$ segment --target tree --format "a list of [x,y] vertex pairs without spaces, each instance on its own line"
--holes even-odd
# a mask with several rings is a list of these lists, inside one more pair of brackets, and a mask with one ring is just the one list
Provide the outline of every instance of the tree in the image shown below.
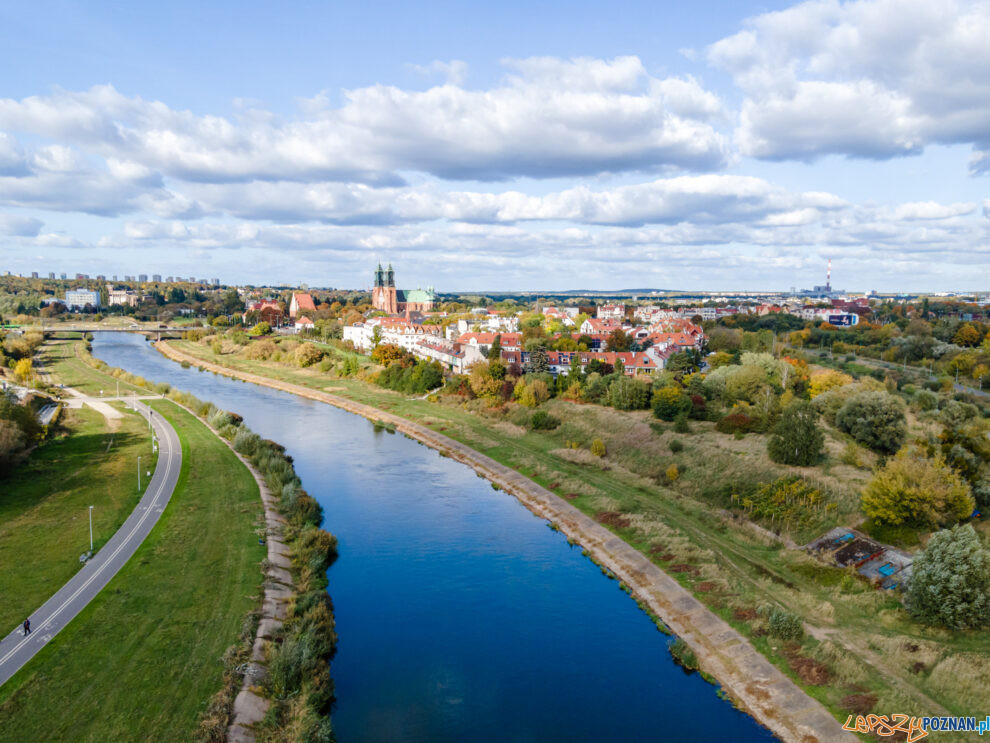
[[549,362],[545,345],[538,345],[530,352],[529,371],[533,373],[549,373]]
[[376,363],[383,366],[387,366],[393,362],[406,359],[409,355],[406,351],[397,345],[393,344],[377,344],[371,354],[372,360]]
[[879,470],[865,488],[861,500],[861,506],[865,514],[877,523],[897,525],[904,524],[921,528],[950,525],[970,515],[974,508],[974,501],[969,486],[962,477],[947,464],[940,454],[928,458],[922,450],[906,448]]
[[611,333],[606,341],[606,350],[612,352],[626,352],[630,350],[632,340],[628,334],[619,327]]
[[965,323],[959,327],[952,339],[953,343],[960,346],[969,347],[974,347],[979,345],[982,338],[981,334],[973,324],[969,323]]
[[809,466],[815,464],[821,456],[824,445],[824,435],[818,423],[818,413],[809,401],[797,401],[785,408],[768,442],[768,452],[771,459],[777,462],[797,466]]
[[650,383],[627,377],[620,377],[612,382],[608,391],[610,405],[614,408],[621,410],[645,409],[649,406],[650,396]]
[[381,343],[382,339],[382,332],[380,326],[377,325],[373,327],[371,338],[372,345],[375,349]]
[[487,357],[490,361],[499,360],[501,359],[501,334],[495,336],[494,340],[487,353]]
[[926,548],[913,562],[911,580],[908,587],[907,606],[912,615],[925,623],[942,625],[955,629],[982,629],[990,627],[990,550],[982,544],[972,525],[967,524],[938,532],[930,540]]
[[24,358],[18,361],[17,361],[14,367],[14,374],[17,379],[22,382],[28,382],[33,376],[33,364],[31,358]]
[[665,387],[653,392],[652,408],[655,417],[667,421],[673,421],[681,413],[688,414],[692,408],[691,400],[683,391],[676,387]]
[[810,379],[809,394],[812,399],[830,390],[853,383],[854,379],[851,376],[835,370],[826,370],[812,375]]
[[10,470],[20,459],[25,449],[25,435],[15,421],[0,418],[0,475]]
[[254,336],[263,336],[271,333],[271,327],[268,322],[262,321],[253,326],[249,332],[249,335]]
[[471,368],[469,375],[469,383],[472,390],[478,397],[486,400],[490,404],[494,404],[499,398],[502,386],[502,380],[493,378],[490,372],[490,362],[482,361],[474,364]]
[[665,364],[664,369],[672,373],[682,375],[694,371],[696,367],[693,357],[688,353],[683,351],[672,354]]
[[887,393],[876,391],[859,392],[847,400],[837,413],[835,419],[838,428],[848,433],[860,443],[880,453],[893,454],[901,447],[907,432],[903,402]]

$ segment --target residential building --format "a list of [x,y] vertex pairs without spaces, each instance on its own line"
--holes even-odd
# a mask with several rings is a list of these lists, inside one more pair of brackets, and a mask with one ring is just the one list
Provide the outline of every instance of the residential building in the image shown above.
[[138,281],[142,282],[147,282],[149,277],[145,274],[139,274],[138,277]]
[[456,374],[466,374],[472,365],[486,359],[485,355],[477,346],[465,345],[437,336],[422,339],[417,342],[412,352],[419,358],[436,361],[448,370]]
[[218,287],[220,286],[220,282],[219,278],[213,278],[212,280],[211,278],[211,283],[214,287]]
[[152,281],[157,283],[161,283],[162,281],[162,276],[159,274],[156,274],[152,275]]
[[140,301],[140,295],[136,292],[125,288],[115,289],[108,285],[108,306],[120,305],[137,306]]
[[604,320],[617,320],[621,322],[625,317],[625,309],[624,305],[619,304],[598,306],[596,313],[596,318]]
[[39,277],[39,276],[38,272],[32,272],[31,274],[31,278],[34,279],[38,279]]
[[[675,351],[671,349],[650,348],[642,352],[621,352],[547,351],[548,371],[555,376],[568,373],[574,358],[577,357],[583,372],[591,361],[596,360],[614,368],[618,360],[623,362],[625,376],[633,376],[645,374],[649,375],[664,368],[667,360]],[[532,354],[526,351],[502,351],[502,360],[507,364],[517,364],[524,367],[531,362]]]
[[293,293],[289,308],[289,316],[294,320],[301,311],[315,311],[315,305],[312,296],[307,293]]
[[56,277],[55,273],[53,272],[49,272],[48,277],[50,280],[54,280]]
[[64,302],[68,310],[81,309],[88,305],[94,308],[100,308],[100,296],[98,292],[90,290],[80,289],[66,290]]

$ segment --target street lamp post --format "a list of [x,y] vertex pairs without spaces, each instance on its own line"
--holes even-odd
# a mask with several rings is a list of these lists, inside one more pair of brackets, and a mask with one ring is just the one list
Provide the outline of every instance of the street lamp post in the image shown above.
[[93,544],[93,535],[92,518],[92,514],[94,506],[90,504],[89,509],[89,519],[90,541],[90,552],[92,555],[94,545]]
[[137,489],[140,494],[141,486],[141,479],[140,475],[141,469],[140,463],[141,459],[140,454],[137,458]]

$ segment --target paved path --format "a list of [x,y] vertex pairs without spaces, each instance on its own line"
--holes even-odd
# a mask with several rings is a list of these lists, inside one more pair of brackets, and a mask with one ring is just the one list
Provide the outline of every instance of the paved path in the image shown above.
[[122,526],[99,551],[55,594],[29,617],[32,631],[26,638],[19,627],[0,641],[0,686],[22,667],[84,608],[109,582],[134,553],[157,522],[174,491],[180,472],[182,459],[180,442],[174,429],[162,416],[153,413],[147,405],[134,400],[133,405],[146,419],[150,416],[160,446],[158,462],[150,482],[138,505]]

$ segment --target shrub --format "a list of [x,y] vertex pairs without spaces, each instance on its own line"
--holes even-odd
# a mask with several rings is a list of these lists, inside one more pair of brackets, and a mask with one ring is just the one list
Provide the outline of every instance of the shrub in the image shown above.
[[925,550],[914,560],[912,577],[908,587],[907,606],[912,615],[925,623],[942,625],[956,629],[977,629],[990,628],[990,550],[983,545],[972,526],[968,524],[936,533],[929,542]]
[[543,410],[539,410],[534,413],[530,420],[530,427],[534,430],[553,430],[560,426],[561,420]]
[[692,410],[692,401],[681,389],[674,387],[664,387],[654,392],[652,404],[653,413],[657,418],[667,421],[674,421],[677,416],[682,413],[686,415]]
[[769,456],[773,461],[794,466],[808,466],[814,464],[820,459],[824,446],[824,435],[818,424],[818,415],[813,405],[806,401],[798,401],[788,406],[784,411],[779,422],[775,426],[767,445]]
[[671,464],[665,471],[665,476],[668,482],[672,483],[676,481],[679,477],[679,470],[676,464]]
[[970,515],[975,505],[969,486],[961,476],[948,466],[939,453],[931,459],[919,450],[905,449],[887,463],[865,487],[861,501],[861,506],[865,514],[878,523],[895,525],[904,523],[920,527],[952,524]]
[[780,607],[763,605],[757,612],[767,619],[767,631],[770,636],[785,640],[797,640],[802,638],[804,634],[802,623],[798,616]]
[[258,337],[267,335],[271,333],[272,329],[268,322],[262,321],[253,326],[248,333],[249,335]]
[[893,454],[901,447],[907,432],[903,403],[897,398],[887,393],[877,391],[859,392],[844,403],[836,415],[836,424],[839,429],[848,433],[861,444],[881,453]]
[[674,422],[673,430],[678,433],[690,433],[691,430],[688,421],[688,415],[682,412],[675,417]]
[[925,411],[933,410],[937,407],[938,401],[937,395],[927,390],[919,390],[914,396],[914,401],[920,410]]
[[721,418],[716,424],[715,429],[722,433],[728,433],[741,434],[749,432],[753,430],[755,426],[755,422],[752,417],[740,411],[734,411]]
[[673,439],[668,443],[669,448],[672,453],[678,453],[683,451],[684,447],[683,443],[677,439]]
[[536,379],[528,380],[525,378],[515,385],[514,391],[514,395],[520,404],[529,407],[536,407],[550,398],[550,394],[547,384],[541,379]]
[[294,351],[294,357],[297,364],[301,367],[308,367],[320,361],[323,357],[323,351],[318,348],[314,343],[304,343]]
[[601,439],[597,438],[593,440],[591,445],[590,450],[592,454],[598,457],[602,457],[606,455],[606,448],[604,443]]

